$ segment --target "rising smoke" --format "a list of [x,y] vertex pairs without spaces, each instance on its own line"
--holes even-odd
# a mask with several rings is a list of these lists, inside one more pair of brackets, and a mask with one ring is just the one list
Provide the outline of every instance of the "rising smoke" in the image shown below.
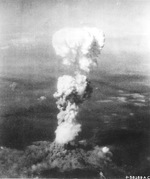
[[99,57],[101,50],[104,45],[104,36],[103,32],[96,28],[89,28],[86,27],[82,28],[65,28],[58,31],[53,35],[52,43],[57,55],[62,56],[63,64],[73,66],[74,72],[74,76],[65,75],[58,78],[57,91],[54,96],[57,100],[57,107],[60,111],[57,116],[58,122],[58,126],[55,132],[56,134],[56,140],[55,138],[56,143],[63,144],[67,143],[75,139],[75,138],[81,130],[81,126],[76,119],[77,115],[79,111],[79,105],[85,100],[89,98],[92,92],[92,88],[88,79],[87,80],[87,75],[90,71],[92,67],[97,65],[97,61]]

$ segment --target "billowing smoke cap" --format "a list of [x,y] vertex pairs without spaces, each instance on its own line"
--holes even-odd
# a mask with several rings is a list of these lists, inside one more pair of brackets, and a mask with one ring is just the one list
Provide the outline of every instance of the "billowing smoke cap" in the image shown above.
[[104,39],[105,41],[104,35],[102,31],[96,28],[93,28],[85,27],[83,28],[64,28],[58,31],[54,34],[52,39],[52,43],[57,55],[61,56],[63,60],[63,64],[68,65],[74,65],[79,69],[88,72],[90,71],[91,66],[96,65],[97,63],[98,58],[102,49],[104,45]]
[[84,29],[89,32],[89,34],[93,36],[92,42],[95,40],[98,44],[100,50],[104,47],[105,37],[105,36],[102,30],[98,29],[94,27],[95,28],[91,28],[85,27]]
[[63,104],[63,101],[68,99],[74,102],[76,101],[80,102],[84,100],[86,98],[90,97],[90,95],[92,91],[92,89],[90,85],[89,81],[88,81],[86,76],[79,74],[78,74],[74,77],[67,75],[65,75],[61,77],[59,77],[57,85],[57,92],[53,94],[55,98],[60,98],[59,103]]

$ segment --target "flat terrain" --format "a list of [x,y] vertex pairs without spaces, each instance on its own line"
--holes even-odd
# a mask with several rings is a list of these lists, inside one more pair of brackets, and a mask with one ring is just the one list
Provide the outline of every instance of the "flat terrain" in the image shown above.
[[[148,170],[150,162],[150,131],[150,112],[149,108],[150,100],[150,87],[147,78],[148,77],[135,75],[121,75],[113,75],[101,76],[99,79],[91,78],[93,89],[92,97],[81,105],[80,112],[78,116],[78,119],[82,125],[82,131],[77,140],[81,140],[85,139],[90,141],[94,145],[105,146],[109,147],[113,155],[112,161],[117,165],[125,168],[133,174],[148,175]],[[36,141],[53,141],[55,137],[54,132],[57,126],[57,121],[56,116],[58,112],[53,95],[56,89],[56,85],[57,79],[52,77],[41,81],[1,76],[0,80],[1,100],[0,141],[1,146],[18,149],[22,149]]]
[[[126,52],[112,53],[107,53],[107,48],[102,55],[99,63],[99,67],[89,74],[89,78],[93,87],[93,93],[90,99],[81,104],[78,120],[82,125],[82,131],[78,136],[77,141],[86,139],[91,145],[100,147],[107,146],[113,154],[112,159],[113,163],[134,175],[150,175],[149,171],[150,165],[150,89],[149,63],[148,56],[142,54]],[[61,64],[61,60],[55,55],[53,50],[48,47],[47,43],[45,44],[40,41],[36,46],[30,46],[33,44],[17,45],[11,45],[1,48],[0,56],[2,63],[0,77],[0,146],[20,150],[24,149],[36,141],[54,141],[55,137],[55,130],[57,126],[57,119],[56,117],[58,112],[53,95],[56,90],[57,80],[58,77],[65,74],[71,74],[72,69],[67,69]],[[109,40],[116,43],[116,39]]]

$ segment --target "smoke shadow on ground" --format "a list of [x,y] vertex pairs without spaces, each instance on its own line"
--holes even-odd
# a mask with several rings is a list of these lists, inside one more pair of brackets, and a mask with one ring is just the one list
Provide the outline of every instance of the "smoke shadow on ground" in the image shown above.
[[[103,78],[103,80],[92,80],[93,87],[99,89],[93,90],[93,95],[90,100],[85,103],[81,107],[80,118],[83,126],[81,135],[79,135],[79,139],[88,139],[94,135],[93,131],[97,130],[96,137],[91,139],[92,145],[107,146],[109,147],[113,154],[113,161],[119,166],[126,168],[133,174],[138,174],[140,175],[149,174],[150,165],[147,159],[150,155],[149,153],[150,149],[149,145],[150,141],[149,132],[149,108],[148,104],[149,94],[149,87],[139,85],[139,89],[133,82],[137,81],[138,82],[143,81],[143,77],[121,75],[115,77]],[[3,79],[4,88],[1,94],[3,100],[1,100],[2,106],[4,110],[1,116],[0,127],[0,144],[12,148],[22,149],[29,145],[34,141],[44,140],[53,141],[54,137],[54,133],[57,124],[56,117],[58,111],[55,104],[55,100],[53,99],[52,95],[55,90],[55,85],[56,79],[50,79],[40,83],[26,80],[17,81],[13,78],[8,79]],[[115,100],[117,96],[121,97],[126,94],[132,97],[134,93],[143,95],[147,102],[142,103],[146,106],[135,106],[136,98],[135,96],[135,102],[127,98],[127,102],[113,101],[111,97]],[[15,81],[18,85],[14,91],[8,89],[8,85]],[[36,100],[43,96],[47,98],[43,101]],[[112,102],[106,101],[105,103],[100,101],[110,98]],[[24,100],[17,101],[15,100],[19,98]],[[66,177],[72,174],[66,173]],[[56,170],[52,171],[54,175]],[[28,103],[25,99],[29,99]],[[123,90],[120,93],[119,90]]]
[[150,162],[149,162],[146,157],[150,155],[150,136],[148,132],[136,130],[122,129],[113,129],[111,130],[97,130],[94,135],[90,140],[92,141],[93,145],[105,146],[109,147],[113,155],[112,160],[117,166],[125,168],[126,170],[131,172],[132,170],[132,174],[140,175],[140,174],[144,173],[148,175],[149,171]]
[[[11,77],[1,77],[0,80],[1,87],[0,88],[1,94],[0,96],[1,100],[1,104],[0,118],[1,116],[0,125],[0,146],[6,146],[11,148],[22,149],[28,145],[30,145],[33,141],[42,140],[54,140],[54,132],[57,124],[56,119],[57,109],[55,105],[55,101],[52,96],[55,86],[55,79],[52,78],[46,79],[42,82],[31,79],[26,79]],[[15,84],[14,88],[12,88],[12,84]]]
[[27,109],[22,107],[13,111],[13,109],[11,109],[1,116],[0,135],[0,145],[3,146],[9,147],[11,148],[22,149],[29,145],[33,142],[35,141],[44,140],[53,141],[55,136],[54,132],[56,128],[57,124],[56,121],[56,117],[57,109],[50,106],[48,105],[38,104],[34,106],[31,106]]
[[19,149],[23,149],[30,144],[35,141],[43,140],[53,141],[55,136],[54,137],[54,133],[56,126],[56,125],[52,118],[51,122],[44,120],[46,121],[38,120],[38,119],[27,116],[28,117],[19,116],[15,115],[17,116],[11,116],[4,119],[0,129],[1,131],[1,137],[0,142],[1,146],[5,146],[11,148]]
[[[11,118],[11,121],[8,120],[4,122],[2,128],[3,126],[1,137],[1,145],[4,146],[11,148],[20,149],[18,150],[23,149],[34,141],[42,140],[44,139],[49,141],[53,141],[54,137],[54,126],[49,124],[44,124],[40,122],[41,121],[36,122],[37,126],[33,125],[36,123],[32,121],[31,121],[16,119],[12,120]],[[15,122],[15,125],[12,126],[12,123]],[[42,129],[45,128],[45,130]],[[10,127],[11,125],[11,129]]]

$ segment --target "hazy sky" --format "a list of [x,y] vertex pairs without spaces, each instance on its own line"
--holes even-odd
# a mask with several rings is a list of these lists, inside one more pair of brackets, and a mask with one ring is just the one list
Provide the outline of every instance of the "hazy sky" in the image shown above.
[[66,27],[93,26],[99,28],[103,30],[106,36],[106,45],[104,49],[104,53],[112,53],[117,56],[119,52],[134,53],[137,55],[139,53],[149,56],[150,44],[150,0],[0,0],[0,42],[1,50],[5,50],[11,45],[30,44],[34,45],[38,42],[34,39],[42,35],[46,38],[42,40],[48,45],[51,44],[51,37],[53,33],[61,28]]
[[114,36],[131,35],[137,34],[140,35],[147,35],[150,30],[149,20],[150,21],[150,0],[0,0],[0,22],[1,34],[5,33],[30,32],[34,33],[37,32],[44,32],[45,30],[59,28],[63,26],[75,26],[88,25],[100,27],[105,31],[108,36],[116,35]]

